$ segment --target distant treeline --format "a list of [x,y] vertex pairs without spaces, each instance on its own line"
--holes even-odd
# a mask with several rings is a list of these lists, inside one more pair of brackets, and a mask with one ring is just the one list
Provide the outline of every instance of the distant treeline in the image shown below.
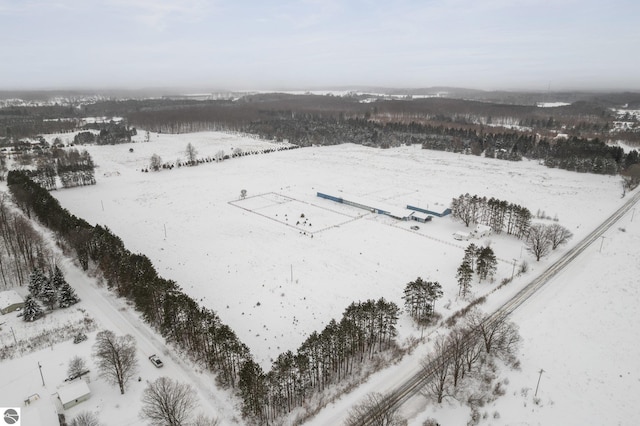
[[41,134],[54,133],[62,133],[72,131],[78,127],[78,111],[72,107],[50,106],[42,106],[40,107],[12,107],[0,108],[0,142],[5,138],[11,138],[18,139],[26,137],[34,137]]
[[[615,174],[638,162],[638,153],[634,150],[627,156],[621,148],[609,146],[593,135],[607,136],[612,118],[611,112],[600,105],[584,102],[557,108],[537,108],[533,106],[501,105],[450,99],[426,99],[407,101],[381,101],[362,104],[358,99],[312,96],[297,97],[273,94],[243,100],[235,103],[227,101],[173,109],[161,108],[131,113],[128,118],[137,126],[160,132],[177,133],[210,130],[228,130],[254,134],[268,140],[286,140],[299,146],[334,145],[348,142],[385,148],[408,144],[421,144],[423,148],[479,155],[493,158],[517,161],[524,157],[542,160],[550,167],[558,167],[573,171],[606,174]],[[510,130],[506,127],[491,126],[492,121],[546,131],[563,128],[575,136],[555,139],[543,136],[536,130]],[[628,133],[629,139],[637,138],[640,143],[640,133]]]
[[144,319],[169,341],[216,374],[218,385],[233,388],[242,399],[242,411],[244,416],[259,424],[269,424],[298,407],[308,404],[317,392],[350,376],[359,373],[363,364],[395,347],[396,326],[399,310],[397,305],[384,299],[353,303],[347,308],[339,322],[332,320],[320,333],[314,332],[306,339],[295,354],[289,351],[278,356],[269,372],[265,373],[253,359],[248,348],[213,310],[203,307],[183,292],[177,283],[160,277],[149,259],[141,254],[135,254],[126,249],[121,239],[104,226],[93,226],[62,208],[58,201],[23,171],[12,170],[8,173],[7,183],[17,205],[30,217],[34,217],[58,235],[76,255],[81,266],[87,270],[91,261],[101,271],[109,287],[120,296],[131,300]]
[[[229,131],[253,134],[268,140],[288,141],[299,146],[326,145],[353,143],[385,148],[408,144],[421,144],[424,148],[471,154],[516,161],[525,157],[544,161],[548,166],[583,172],[615,174],[638,162],[638,152],[625,155],[621,148],[607,146],[603,141],[612,137],[640,145],[640,132],[635,129],[609,133],[616,118],[610,108],[612,99],[624,99],[623,94],[551,108],[442,98],[391,100],[371,100],[367,95],[335,96],[295,95],[272,93],[246,96],[238,100],[203,101],[158,99],[98,102],[72,111],[72,115],[121,116],[126,118],[125,122],[94,125],[99,134],[84,132],[78,135],[77,143],[117,143],[129,141],[136,127],[163,133],[183,133],[203,131]],[[49,110],[43,109],[8,108],[7,117],[34,124]],[[14,124],[0,126],[0,136],[17,133]],[[63,114],[65,109],[49,107],[54,114]],[[566,138],[554,138],[558,132],[566,134]],[[638,97],[629,94],[630,102]]]
[[77,134],[74,138],[74,144],[88,144],[109,145],[131,142],[131,138],[137,134],[137,131],[135,127],[131,128],[125,124],[127,122],[109,122],[105,123],[93,123],[84,125],[82,129],[91,129],[100,131],[96,134],[89,131],[85,131]]

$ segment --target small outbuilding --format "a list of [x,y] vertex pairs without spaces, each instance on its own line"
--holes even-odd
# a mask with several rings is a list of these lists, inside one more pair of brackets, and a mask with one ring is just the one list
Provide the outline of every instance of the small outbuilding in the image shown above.
[[492,229],[490,226],[479,224],[477,224],[475,228],[472,232],[472,235],[476,238],[480,238],[491,235]]
[[453,238],[459,241],[467,241],[472,238],[471,234],[467,232],[458,231],[453,234]]
[[0,311],[3,315],[11,312],[15,311],[24,307],[24,301],[22,297],[14,290],[9,290],[0,292]]
[[88,400],[91,394],[90,390],[86,382],[82,380],[79,380],[63,387],[59,388],[57,393],[61,404],[65,410],[73,407],[84,401]]
[[418,211],[412,211],[409,216],[411,220],[413,220],[421,223],[425,223],[432,220],[432,216]]

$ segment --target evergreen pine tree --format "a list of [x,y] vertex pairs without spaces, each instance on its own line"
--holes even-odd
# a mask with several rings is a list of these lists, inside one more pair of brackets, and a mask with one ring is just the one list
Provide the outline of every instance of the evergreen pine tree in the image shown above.
[[464,258],[463,261],[466,261],[471,269],[472,272],[474,272],[474,266],[476,263],[479,253],[480,249],[473,243],[470,243],[466,249],[465,250]]
[[47,277],[44,274],[40,269],[36,267],[30,275],[29,280],[28,288],[31,295],[35,297],[39,297],[45,282],[47,281]]
[[493,251],[490,247],[484,247],[479,250],[479,254],[477,260],[477,271],[479,275],[479,280],[486,279],[494,275],[497,267],[497,260],[495,255]]
[[38,302],[31,294],[26,298],[23,310],[23,315],[22,317],[24,321],[31,322],[36,320],[43,316],[43,311]]
[[457,278],[459,286],[459,293],[462,297],[466,297],[469,291],[472,278],[473,275],[473,271],[468,261],[464,260],[460,266],[457,271]]
[[52,311],[58,299],[58,295],[56,290],[51,280],[45,279],[43,284],[40,290],[40,294],[38,295],[38,299],[46,306]]
[[62,272],[57,265],[55,267],[53,276],[51,278],[52,283],[56,290],[60,290],[63,284],[66,284],[66,281]]
[[79,302],[80,300],[76,294],[73,288],[65,281],[61,287],[59,291],[58,300],[59,298],[59,304],[60,308],[65,308],[75,304]]

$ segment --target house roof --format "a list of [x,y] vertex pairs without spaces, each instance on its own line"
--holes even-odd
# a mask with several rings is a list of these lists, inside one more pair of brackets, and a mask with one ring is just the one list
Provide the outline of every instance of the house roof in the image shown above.
[[90,390],[86,382],[82,380],[79,380],[63,387],[59,388],[57,392],[60,400],[63,404],[70,402],[87,395],[90,394]]
[[410,216],[425,220],[426,220],[431,216],[427,214],[422,212],[416,211],[411,210],[411,213],[408,215]]
[[16,291],[12,290],[8,290],[6,291],[0,292],[0,309],[3,309],[9,306],[19,303],[24,303],[23,299]]

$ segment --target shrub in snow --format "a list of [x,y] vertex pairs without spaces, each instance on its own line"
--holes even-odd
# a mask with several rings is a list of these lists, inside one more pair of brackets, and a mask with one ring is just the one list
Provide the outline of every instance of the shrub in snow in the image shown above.
[[79,414],[70,421],[69,426],[100,426],[101,424],[99,421],[97,416],[93,413],[88,411],[84,411]]
[[480,412],[475,408],[473,408],[471,412],[471,417],[469,421],[467,423],[468,426],[473,426],[479,424],[481,417]]

